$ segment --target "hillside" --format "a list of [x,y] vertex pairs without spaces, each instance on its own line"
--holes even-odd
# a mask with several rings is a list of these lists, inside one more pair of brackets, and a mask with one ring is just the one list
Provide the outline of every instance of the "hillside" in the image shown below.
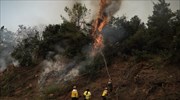
[[[136,64],[129,61],[124,61],[116,59],[114,62],[110,67],[109,65],[109,70],[112,78],[114,87],[113,92],[109,97],[112,100],[167,100],[178,100],[180,97],[180,80],[179,75],[180,77],[180,72],[179,68],[173,67],[156,68],[151,65],[150,63],[146,62],[136,63]],[[84,90],[88,87],[91,91],[93,95],[93,97],[92,95],[93,100],[100,100],[101,98],[101,94],[104,86],[107,84],[108,80],[108,76],[105,68],[101,70],[100,75],[96,80],[91,80],[88,84],[83,87],[81,87],[84,80],[81,80],[77,85],[80,92],[82,94]],[[69,100],[68,99],[67,95],[64,95],[58,99],[62,100],[66,98],[65,100]]]
[[13,67],[15,66],[10,65],[2,74],[1,72],[0,81],[1,81],[0,86],[1,87],[0,90],[1,90],[0,93],[1,97],[0,95],[1,100],[17,100],[21,99],[32,98],[37,99],[38,95],[39,97],[38,80],[38,76],[40,71],[40,67],[37,66],[33,68]]
[[[131,61],[123,61],[119,59],[115,59],[109,67],[109,71],[112,78],[113,86],[114,86],[113,91],[109,97],[113,100],[166,100],[164,99],[173,100],[178,100],[180,97],[180,70],[178,67],[170,66],[165,66],[162,68],[158,68],[151,65],[153,64],[146,62],[134,63]],[[61,85],[59,83],[58,89],[53,90],[44,92],[46,96],[45,97],[41,91],[40,93],[38,82],[41,67],[37,66],[32,69],[17,68],[11,67],[4,72],[0,77],[1,97],[2,100],[17,100],[21,99],[32,100],[42,100],[46,99],[61,100],[70,100],[70,90],[67,91],[60,89]],[[80,76],[75,78],[76,81],[73,83],[77,85],[80,94],[82,95],[83,91],[88,87],[92,93],[93,100],[101,100],[101,93],[108,80],[108,76],[104,67],[99,73],[99,74],[95,80],[90,80],[86,77]],[[72,87],[68,87],[69,90]],[[63,94],[61,91],[65,91]],[[71,84],[66,84],[69,85]]]
[[[91,10],[86,7],[82,2],[75,2],[72,6],[66,6],[64,9],[68,18],[61,16],[63,22],[59,24],[50,24],[44,27],[42,32],[30,27],[20,25],[16,34],[23,34],[13,36],[7,29],[2,26],[0,32],[0,52],[0,65],[0,77],[0,99],[5,100],[69,100],[71,91],[73,86],[76,85],[80,95],[80,100],[84,99],[83,98],[82,94],[85,89],[89,88],[92,94],[92,100],[101,100],[101,94],[110,77],[114,86],[113,91],[108,97],[111,100],[180,100],[180,52],[180,10],[172,11],[169,4],[164,0],[158,0],[157,3],[153,3],[153,11],[146,23],[142,22],[142,19],[136,14],[130,19],[125,16],[117,17],[114,16],[121,6],[121,0],[99,0],[99,5],[97,8],[98,14],[88,20],[91,22],[84,20],[89,16]],[[15,40],[8,38],[12,35]]]

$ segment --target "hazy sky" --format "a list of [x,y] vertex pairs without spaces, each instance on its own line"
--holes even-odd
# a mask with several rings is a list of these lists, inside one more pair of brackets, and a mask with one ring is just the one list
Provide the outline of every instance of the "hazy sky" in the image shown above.
[[[36,26],[46,24],[44,25],[53,24],[57,24],[62,22],[60,15],[67,16],[65,12],[64,11],[64,7],[67,6],[71,7],[73,4],[75,0],[0,0],[0,26],[4,26],[3,25],[7,28],[12,31],[16,31],[18,27],[18,25],[22,24],[26,26]],[[152,15],[153,6],[152,1],[155,2],[159,1],[157,0],[123,0],[121,7],[121,8],[116,14],[116,16],[120,16],[124,15],[128,17],[128,19],[134,16],[134,15],[138,15],[142,20],[142,21],[147,22],[147,17],[151,15]],[[91,9],[91,11],[94,15],[97,10],[98,4],[98,0],[79,0],[87,6],[87,8]],[[170,8],[174,11],[175,11],[180,8],[180,0],[165,0],[171,4]],[[87,19],[92,19],[93,17],[88,15]]]

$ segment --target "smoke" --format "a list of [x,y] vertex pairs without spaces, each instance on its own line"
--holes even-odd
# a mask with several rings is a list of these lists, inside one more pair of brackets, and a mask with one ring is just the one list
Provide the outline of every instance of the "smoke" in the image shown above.
[[99,5],[98,5],[100,1],[102,2],[105,1],[106,2],[106,6],[104,10],[104,11],[109,17],[114,15],[120,8],[122,1],[122,0],[91,0],[90,4],[91,4],[93,11],[94,12],[92,12],[94,17],[98,17],[94,14],[97,14],[98,12],[97,8],[98,9],[99,9]]
[[41,66],[45,66],[43,68],[42,74],[41,72],[40,78],[38,82],[39,86],[40,84],[41,89],[45,86],[51,84],[56,84],[70,80],[76,76],[80,75],[79,74],[79,68],[77,64],[77,60],[76,58],[72,59],[70,59],[60,55],[55,55],[53,59],[54,60],[44,60],[41,65]]
[[[39,32],[39,34],[42,34],[42,32],[44,29],[45,28],[41,25],[42,26],[28,27],[21,25],[19,25],[19,27],[17,31],[18,32],[12,32],[8,30],[3,26],[0,31],[0,72],[4,71],[7,67],[7,66],[13,64],[11,65],[18,66],[19,64],[19,62],[11,57],[11,54],[16,46],[17,46],[18,43],[22,41],[22,40],[26,38],[35,36],[36,33]],[[41,31],[36,31],[39,30]]]
[[16,37],[15,33],[14,33],[10,31],[9,31],[5,28],[6,29],[1,29],[0,32],[0,72],[4,71],[6,68],[8,64],[12,63],[13,59],[11,56],[11,52],[12,52],[14,48],[12,48],[16,45],[15,38]]
[[107,5],[108,5],[105,9],[105,13],[109,16],[111,17],[113,15],[120,9],[121,3],[122,0],[107,0]]
[[40,37],[43,31],[45,26],[39,25],[41,26],[27,27],[23,25],[19,25],[19,27],[16,33],[15,32],[16,36],[16,42],[20,42],[24,39],[25,39],[29,37],[33,37],[37,34],[36,33],[40,34]]
[[[103,39],[106,43],[111,44],[112,44],[123,38],[124,38],[125,34],[126,34],[124,28],[122,26],[118,26],[118,28],[114,27],[111,25],[110,26],[107,22],[107,25],[103,27],[102,31]],[[103,16],[107,16],[108,17],[108,21],[110,21],[112,16],[119,10],[121,6],[122,0],[101,0],[101,3],[107,2],[106,3],[104,6],[106,7],[103,7],[99,10],[103,10],[102,14]]]
[[68,5],[69,7],[73,7],[75,3],[78,3],[76,2],[81,3],[84,1],[82,0],[66,0],[68,1]]
[[106,25],[102,31],[103,37],[105,44],[107,44],[112,45],[120,40],[121,40],[125,37],[127,33],[126,32],[122,26],[117,26],[120,28],[116,28],[110,25]]
[[[122,0],[98,0],[100,1],[96,0],[92,0],[91,2],[91,6],[92,5],[95,12],[94,11],[93,16],[96,12],[97,15],[97,10],[98,12],[97,8],[98,10],[100,5],[102,8],[101,7],[99,12],[105,13],[106,16],[111,17],[119,10],[121,6]],[[96,17],[98,16],[94,16]],[[103,4],[105,5],[102,5]]]
[[[63,84],[69,81],[74,79],[74,77],[78,77],[81,71],[87,69],[84,67],[93,63],[93,61],[94,57],[90,56],[91,48],[92,48],[91,44],[87,45],[82,48],[82,54],[85,55],[85,59],[83,59],[79,56],[76,56],[72,58],[68,58],[60,54],[64,52],[64,50],[62,46],[56,46],[59,52],[56,54],[53,52],[48,52],[50,53],[47,58],[47,60],[44,60],[41,64],[42,67],[43,65],[43,69],[40,76],[38,83],[40,87],[40,91],[41,90],[46,86],[50,85],[51,84]],[[87,71],[88,73],[88,70]]]

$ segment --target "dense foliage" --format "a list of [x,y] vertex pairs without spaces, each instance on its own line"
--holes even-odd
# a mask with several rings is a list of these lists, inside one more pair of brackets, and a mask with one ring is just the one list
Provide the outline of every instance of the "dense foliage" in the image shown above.
[[[14,52],[13,50],[12,56],[17,60],[18,60],[21,66],[31,66],[39,63],[39,61],[46,59],[54,59],[56,55],[61,55],[70,58],[72,58],[76,56],[84,56],[86,55],[82,55],[82,48],[90,43],[91,39],[92,38],[88,35],[82,32],[79,26],[80,25],[75,22],[81,23],[80,22],[86,15],[87,11],[88,11],[86,7],[79,3],[76,3],[72,9],[72,10],[67,7],[66,6],[65,10],[69,15],[70,19],[71,17],[70,21],[64,20],[65,21],[61,24],[51,25],[46,26],[45,30],[43,31],[42,35],[36,31],[35,35],[31,36],[27,35],[21,42],[20,40],[17,46],[16,46]],[[20,26],[19,33],[21,33],[27,30],[24,26]],[[28,34],[33,34],[34,31],[27,31]],[[76,19],[76,14],[78,14],[78,16]],[[79,11],[80,9],[80,13],[75,11]]]
[[[180,11],[172,12],[170,8],[169,9],[170,4],[166,3],[165,0],[159,0],[159,2],[154,4],[154,10],[152,15],[148,17],[147,27],[138,16],[134,16],[128,21],[125,16],[119,17],[113,17],[110,23],[109,27],[117,32],[115,34],[122,34],[121,38],[117,39],[116,41],[111,44],[108,44],[108,41],[105,40],[106,44],[104,51],[106,58],[110,61],[114,56],[121,55],[119,56],[133,57],[139,61],[143,60],[147,60],[157,56],[162,58],[162,61],[165,61],[169,63],[178,64],[180,59],[180,27]],[[76,56],[83,56],[82,49],[84,46],[88,45],[93,42],[90,36],[83,33],[80,28],[80,23],[83,22],[84,24],[84,19],[87,15],[89,11],[85,6],[77,2],[72,9],[66,7],[65,10],[68,14],[70,18],[70,21],[64,20],[63,24],[52,25],[48,25],[44,30],[41,39],[37,34],[33,37],[29,37],[20,42],[12,54],[14,58],[18,60],[22,66],[28,66],[34,63],[38,59],[46,59],[53,58],[55,55],[60,54],[72,58]]]

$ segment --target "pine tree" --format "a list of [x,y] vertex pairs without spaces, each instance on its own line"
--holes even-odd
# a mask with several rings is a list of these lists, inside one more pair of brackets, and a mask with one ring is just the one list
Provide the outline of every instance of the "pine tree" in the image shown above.
[[149,40],[149,47],[150,45],[149,49],[151,49],[153,51],[158,52],[156,51],[167,49],[169,46],[169,42],[172,41],[172,30],[170,26],[170,22],[171,18],[175,15],[174,14],[169,7],[170,5],[170,4],[165,2],[165,0],[159,0],[159,3],[155,4],[154,2],[154,8],[153,15],[148,18],[149,19],[147,25],[148,27],[148,31],[150,35]]

